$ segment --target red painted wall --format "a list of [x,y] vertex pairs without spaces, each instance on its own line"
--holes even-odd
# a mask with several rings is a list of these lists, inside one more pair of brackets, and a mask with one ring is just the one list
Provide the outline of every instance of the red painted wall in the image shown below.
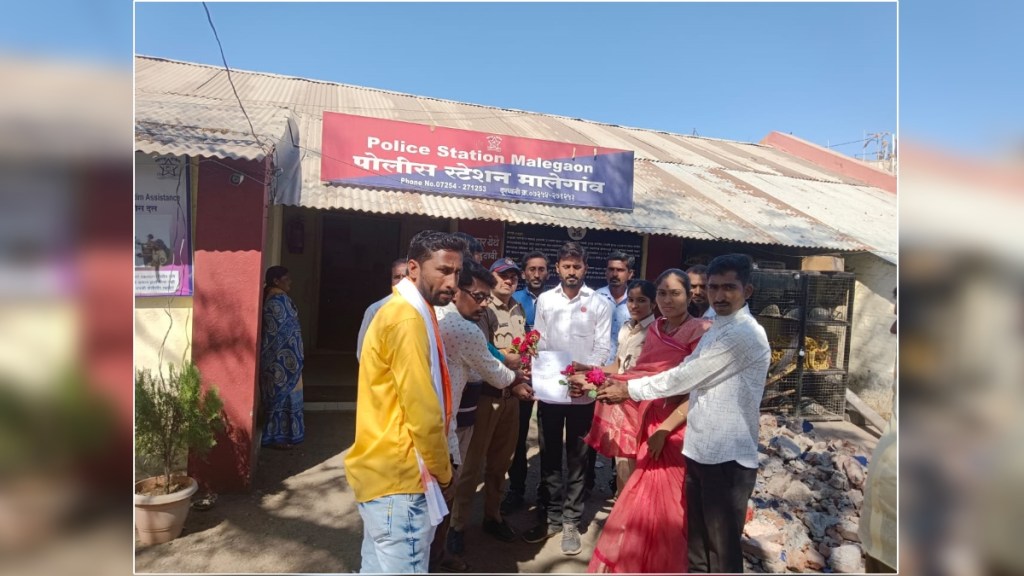
[[67,204],[79,213],[82,238],[77,251],[76,273],[80,289],[79,309],[82,321],[82,341],[81,358],[85,363],[87,382],[100,401],[113,411],[113,429],[105,450],[90,454],[82,472],[92,488],[117,493],[132,479],[133,393],[132,323],[123,322],[126,316],[130,317],[134,306],[133,278],[126,262],[133,257],[134,249],[123,240],[132,233],[134,206],[127,199],[133,198],[133,177],[131,166],[101,164],[85,171]]
[[854,159],[793,136],[776,132],[772,132],[761,141],[762,145],[767,145],[812,163],[820,167],[840,174],[892,193],[896,193],[896,176],[862,163]]
[[[193,325],[192,356],[199,368],[207,385],[217,386],[224,402],[226,431],[219,436],[217,444],[204,462],[192,456],[189,461],[189,473],[199,481],[202,488],[219,492],[235,492],[249,490],[254,466],[252,454],[255,420],[262,276],[262,254],[266,190],[263,184],[264,172],[263,162],[220,160],[200,162],[195,222]],[[236,171],[246,175],[239,186],[231,185],[230,176]]]
[[651,235],[648,239],[646,279],[652,281],[662,272],[667,269],[680,267],[683,249],[683,239],[657,235]]

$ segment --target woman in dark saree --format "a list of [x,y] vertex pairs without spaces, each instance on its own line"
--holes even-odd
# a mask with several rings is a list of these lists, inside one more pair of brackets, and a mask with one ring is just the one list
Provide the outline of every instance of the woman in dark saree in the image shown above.
[[263,318],[260,359],[260,373],[261,395],[265,416],[261,445],[286,449],[304,441],[304,429],[302,373],[304,363],[302,338],[296,308],[288,294],[292,284],[286,267],[274,266],[266,271],[263,299]]

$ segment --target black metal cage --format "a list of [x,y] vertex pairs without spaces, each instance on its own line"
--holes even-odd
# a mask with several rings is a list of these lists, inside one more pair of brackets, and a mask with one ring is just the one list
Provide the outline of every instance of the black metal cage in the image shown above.
[[851,273],[760,269],[753,272],[754,293],[748,303],[751,311],[765,330],[773,352],[761,410],[813,420],[838,420],[844,418],[854,296],[855,276]]

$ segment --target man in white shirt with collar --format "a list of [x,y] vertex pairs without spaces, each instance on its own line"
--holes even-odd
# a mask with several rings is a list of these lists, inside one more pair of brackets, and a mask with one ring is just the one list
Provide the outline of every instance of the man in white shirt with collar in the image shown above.
[[626,399],[647,400],[690,393],[687,426],[683,450],[686,461],[685,491],[688,534],[689,571],[696,573],[743,573],[743,559],[740,543],[749,498],[755,483],[758,465],[757,450],[760,404],[770,359],[770,349],[765,332],[750,313],[745,301],[754,293],[750,279],[752,259],[743,253],[716,257],[708,267],[708,296],[717,314],[711,329],[704,335],[695,351],[679,366],[656,375],[623,382],[613,380],[598,392],[598,400],[616,403]]
[[633,267],[635,260],[620,250],[614,250],[608,255],[606,273],[607,285],[596,290],[595,292],[608,300],[614,309],[610,333],[611,343],[610,355],[604,365],[614,362],[616,358],[619,333],[622,325],[630,319],[627,303],[627,287],[634,274]]
[[[546,520],[524,534],[524,541],[536,543],[560,533],[562,537],[561,548],[564,555],[576,555],[582,550],[579,528],[584,502],[585,469],[588,461],[588,447],[582,439],[590,430],[594,412],[593,399],[585,396],[572,399],[572,404],[558,404],[539,402],[538,415],[541,449],[541,481],[547,489],[550,500],[547,504]],[[572,361],[590,365],[603,365],[609,354],[612,311],[611,304],[584,284],[586,253],[577,242],[568,242],[559,250],[556,269],[561,280],[560,285],[542,294],[537,300],[535,328],[541,335],[538,351],[568,351]],[[563,432],[567,464],[567,477],[563,483],[562,468]]]

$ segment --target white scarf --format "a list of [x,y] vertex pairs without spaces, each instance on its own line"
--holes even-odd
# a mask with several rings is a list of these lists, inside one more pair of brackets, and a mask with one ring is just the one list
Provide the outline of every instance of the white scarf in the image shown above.
[[[431,376],[433,384],[441,409],[441,419],[443,428],[445,419],[445,405],[441,367],[443,348],[443,342],[439,342],[433,329],[433,321],[428,305],[413,282],[407,278],[403,278],[395,287],[396,291],[417,310],[424,322],[429,344],[429,355]],[[414,449],[417,459],[423,483],[431,525],[436,526],[442,522],[444,517],[449,512],[439,485],[434,477],[429,472],[418,449]]]
[[442,422],[444,419],[444,398],[439,349],[443,353],[443,342],[439,342],[433,329],[433,320],[428,305],[413,282],[407,278],[403,278],[395,287],[402,297],[414,307],[423,319],[429,342],[431,376],[434,388],[439,400],[442,410]]

